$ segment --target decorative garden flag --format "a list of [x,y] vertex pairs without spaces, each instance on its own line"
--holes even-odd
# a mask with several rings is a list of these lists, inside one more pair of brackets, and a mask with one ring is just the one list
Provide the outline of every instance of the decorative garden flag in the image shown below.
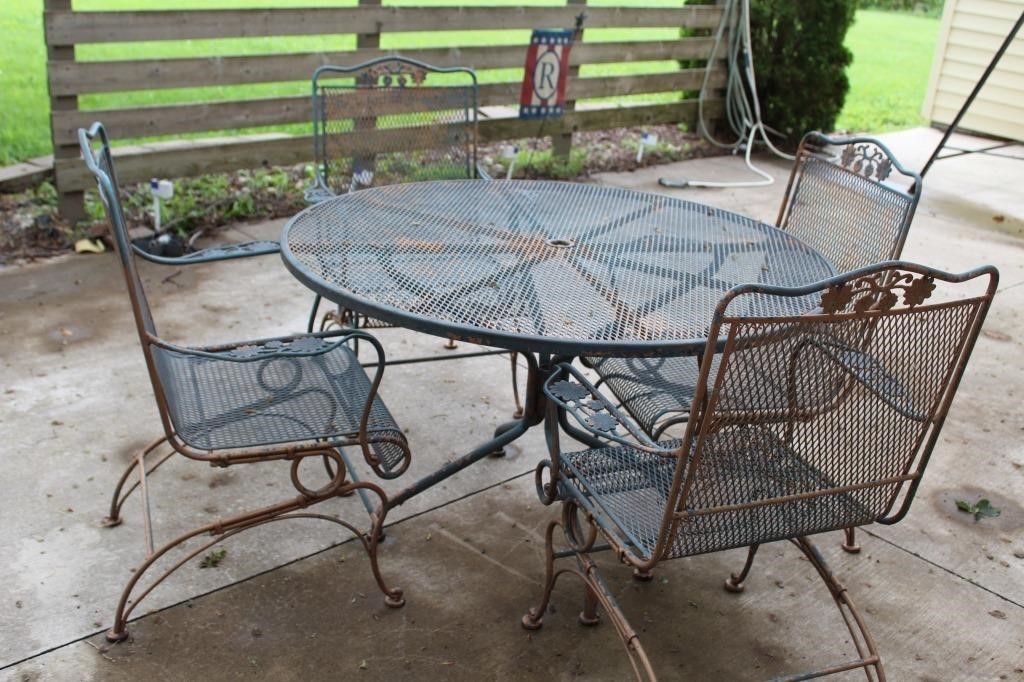
[[524,77],[521,92],[519,117],[525,119],[561,116],[564,112],[570,52],[575,34],[573,29],[567,30],[534,30],[527,53]]

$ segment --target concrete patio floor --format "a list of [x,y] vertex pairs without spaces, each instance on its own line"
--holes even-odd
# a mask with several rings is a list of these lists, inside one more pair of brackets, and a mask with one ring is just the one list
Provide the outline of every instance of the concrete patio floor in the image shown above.
[[[408,602],[402,610],[385,609],[361,548],[330,527],[292,522],[268,526],[224,544],[228,554],[216,569],[186,565],[148,598],[129,642],[110,647],[102,637],[124,582],[144,554],[137,498],[129,503],[122,527],[100,528],[113,485],[134,450],[159,434],[159,425],[119,272],[108,253],[0,269],[0,438],[4,493],[0,498],[0,680],[251,679],[627,679],[631,671],[610,624],[585,629],[576,624],[582,589],[567,580],[559,584],[544,629],[529,634],[518,620],[540,595],[544,527],[557,511],[540,505],[533,491],[532,468],[546,452],[538,429],[514,443],[505,458],[485,460],[393,512],[380,564],[388,579],[404,589]],[[1024,415],[1021,411],[1024,327],[1024,162],[968,155],[938,163],[929,173],[904,258],[957,272],[991,262],[1002,271],[999,292],[910,515],[903,523],[862,532],[859,556],[840,552],[837,533],[820,536],[817,543],[862,608],[892,680],[1024,680]],[[742,596],[723,592],[721,581],[742,564],[743,552],[667,562],[650,583],[638,583],[609,557],[600,558],[607,577],[663,679],[762,679],[852,657],[848,638],[825,590],[798,552],[782,543],[763,549]],[[195,343],[273,335],[303,328],[311,295],[272,257],[182,270],[144,266],[143,273],[162,334]],[[384,486],[393,491],[484,440],[512,410],[506,356],[388,368],[381,391],[413,445],[414,464],[405,476]],[[276,500],[290,487],[286,473],[271,465],[214,469],[174,459],[151,480],[158,537],[169,538],[217,514],[226,515]],[[774,221],[789,164],[766,160],[778,182],[767,189],[665,190],[656,185],[660,176],[735,179],[746,176],[740,159],[722,157],[594,178],[596,182],[665,192]],[[920,168],[940,134],[919,129],[884,136],[900,159]],[[390,357],[445,352],[439,339],[393,330],[380,333]],[[954,499],[983,497],[1002,509],[1002,515],[977,522],[955,508]],[[228,238],[277,237],[283,220],[230,230]],[[344,498],[321,510],[363,520],[357,500]]]

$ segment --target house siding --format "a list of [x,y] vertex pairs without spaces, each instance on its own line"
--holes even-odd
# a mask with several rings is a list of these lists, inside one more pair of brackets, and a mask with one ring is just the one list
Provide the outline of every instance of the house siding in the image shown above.
[[[950,124],[1024,8],[1024,0],[946,0],[928,88],[922,114],[934,124],[946,125]],[[960,124],[961,129],[1017,140],[1024,141],[1024,31],[1020,31],[1010,46]]]

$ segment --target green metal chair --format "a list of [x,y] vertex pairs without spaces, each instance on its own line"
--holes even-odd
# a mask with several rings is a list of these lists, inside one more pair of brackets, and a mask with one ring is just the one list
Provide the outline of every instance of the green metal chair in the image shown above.
[[[340,194],[375,185],[450,179],[491,179],[477,158],[478,88],[476,73],[467,67],[438,67],[413,59],[396,55],[380,57],[350,67],[329,65],[319,67],[312,76],[312,105],[316,178],[306,192],[306,201],[317,204]],[[307,332],[335,327],[350,328],[387,328],[393,325],[339,306],[319,316],[322,299],[317,294],[309,318]],[[468,353],[434,355],[398,360],[402,362],[435,361],[502,353],[506,351],[479,351]],[[521,415],[515,354],[511,355],[515,412]],[[443,347],[449,351],[457,348],[456,342],[448,340]]]

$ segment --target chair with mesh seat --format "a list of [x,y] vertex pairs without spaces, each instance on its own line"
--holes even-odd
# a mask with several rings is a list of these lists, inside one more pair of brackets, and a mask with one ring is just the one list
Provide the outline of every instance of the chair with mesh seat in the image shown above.
[[[397,478],[409,465],[410,453],[405,436],[378,395],[384,364],[383,348],[371,335],[358,330],[291,336],[194,348],[170,343],[159,337],[144,291],[128,236],[106,132],[100,123],[78,133],[85,162],[97,181],[126,281],[142,349],[165,435],[137,454],[118,482],[104,526],[120,525],[124,501],[137,489],[142,498],[147,556],[134,570],[122,593],[108,639],[116,642],[128,637],[127,620],[143,598],[172,572],[215,544],[245,530],[274,521],[305,518],[332,522],[353,533],[367,550],[374,579],[391,607],[403,605],[401,590],[387,585],[378,568],[377,549],[388,505],[386,495],[379,485],[356,477],[348,452],[361,452],[369,467],[381,478]],[[153,540],[146,478],[175,454],[218,467],[281,461],[296,493],[275,504],[210,522],[157,546]],[[372,511],[368,530],[361,530],[348,521],[309,510],[315,504],[357,492]],[[373,377],[364,370],[350,346],[357,339],[375,349],[377,355]],[[299,468],[307,459],[321,464],[326,473],[315,486]],[[168,552],[206,534],[197,547],[168,557]],[[140,579],[169,563],[165,570],[143,587]]]
[[[314,204],[363,187],[430,180],[491,179],[477,159],[478,86],[475,71],[465,67],[439,67],[398,55],[381,57],[350,67],[327,65],[317,68],[312,78],[312,103],[316,178],[306,192],[306,201]],[[393,325],[342,307],[327,311],[321,318],[318,313],[322,298],[317,294],[309,319],[307,332],[335,327],[387,328]],[[513,354],[513,388],[517,413],[521,413]],[[417,360],[457,359],[467,354],[443,354]],[[450,351],[457,347],[456,341],[448,340],[444,347]]]
[[[803,679],[861,668],[870,679],[885,679],[878,650],[851,598],[808,537],[814,534],[873,523],[894,524],[909,510],[996,289],[998,274],[991,266],[956,275],[893,260],[799,289],[742,284],[728,292],[717,307],[704,356],[718,359],[702,365],[685,430],[680,440],[653,440],[571,364],[562,364],[545,384],[550,411],[562,410],[608,445],[580,452],[561,452],[557,427],[547,430],[551,460],[537,467],[538,492],[544,502],[561,501],[562,517],[548,526],[546,538],[546,580],[541,602],[522,619],[526,628],[541,627],[558,576],[573,574],[586,585],[582,623],[596,623],[600,606],[621,636],[639,679],[653,679],[656,674],[641,644],[598,572],[591,554],[609,548],[624,563],[644,573],[663,560],[748,547],[746,564],[726,581],[728,591],[742,591],[759,545],[780,540],[792,540],[825,582],[850,631],[856,658],[787,679]],[[560,525],[569,548],[556,551],[553,536]],[[571,556],[577,565],[562,565]]]
[[[442,68],[400,56],[384,56],[350,67],[327,65],[317,68],[312,78],[312,104],[316,174],[314,184],[306,190],[306,201],[315,203],[365,187],[428,180],[489,178],[477,161],[477,79],[474,70],[463,67]],[[329,325],[381,328],[391,325],[346,309],[330,310],[320,322],[321,330]],[[317,295],[307,331],[313,331],[321,298]]]
[[[884,144],[868,137],[830,138],[815,131],[804,136],[799,146],[776,224],[825,256],[839,273],[900,256],[918,201],[921,183],[920,175],[900,164]],[[700,368],[695,358],[676,357],[664,359],[588,358],[588,362],[630,415],[656,440],[667,428],[686,421]],[[824,152],[827,147],[841,148],[838,158]],[[897,182],[893,174],[894,169],[901,176]]]

